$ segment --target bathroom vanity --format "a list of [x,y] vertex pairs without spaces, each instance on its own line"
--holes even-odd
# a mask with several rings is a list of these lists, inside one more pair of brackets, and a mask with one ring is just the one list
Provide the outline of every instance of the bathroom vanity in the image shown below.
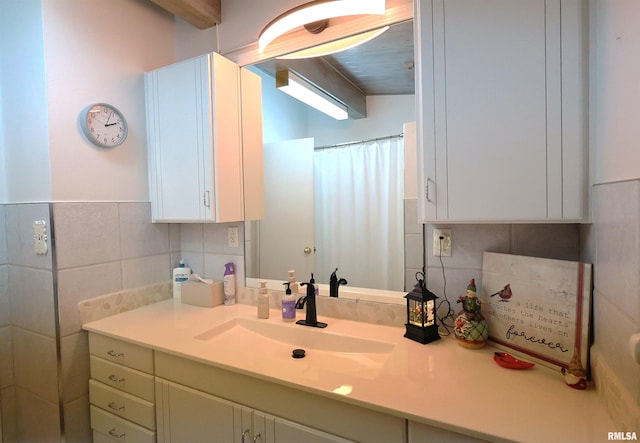
[[[434,439],[438,441],[601,441],[613,427],[594,389],[579,392],[566,387],[559,372],[538,366],[526,371],[506,370],[493,363],[493,349],[469,350],[459,347],[454,340],[444,339],[426,346],[403,338],[404,329],[323,317],[328,324],[327,329],[307,328],[282,321],[275,310],[268,320],[257,319],[255,306],[241,305],[202,308],[168,300],[84,325],[90,338],[92,426],[95,441],[169,441],[298,442],[382,442],[415,443]],[[292,358],[292,349],[305,348],[305,358]]]

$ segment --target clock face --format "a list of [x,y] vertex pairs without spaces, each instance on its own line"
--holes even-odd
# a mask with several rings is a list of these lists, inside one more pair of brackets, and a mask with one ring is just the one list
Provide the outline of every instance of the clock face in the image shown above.
[[127,124],[125,118],[115,107],[103,103],[99,103],[91,106],[86,112],[84,120],[82,123],[83,130],[88,139],[95,144],[101,147],[114,147],[123,143],[127,136]]

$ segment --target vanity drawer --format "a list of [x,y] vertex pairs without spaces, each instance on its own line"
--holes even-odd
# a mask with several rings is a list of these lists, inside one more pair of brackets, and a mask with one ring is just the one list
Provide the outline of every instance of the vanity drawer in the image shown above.
[[107,436],[111,439],[105,441],[131,442],[142,443],[155,443],[156,437],[156,433],[102,410],[94,406],[90,406],[90,411],[91,423],[94,434],[101,434],[101,437]]
[[90,353],[103,359],[145,372],[151,374],[153,373],[153,350],[127,342],[115,339],[95,333],[89,333],[89,345]]
[[110,387],[94,380],[89,380],[89,389],[90,403],[103,409],[111,413],[153,430],[155,429],[155,408],[153,403],[147,401],[126,393]]
[[155,400],[154,389],[154,376],[114,363],[92,355],[90,357],[90,364],[91,378],[110,386],[124,391],[152,402]]

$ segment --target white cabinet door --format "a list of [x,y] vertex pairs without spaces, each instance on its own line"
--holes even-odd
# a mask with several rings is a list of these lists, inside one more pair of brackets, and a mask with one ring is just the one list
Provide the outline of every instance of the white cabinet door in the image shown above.
[[238,221],[243,219],[243,190],[240,110],[239,67],[218,54],[212,53],[145,73],[150,195],[153,221],[172,222],[215,222]]
[[566,77],[568,68],[576,83],[586,85],[581,73],[581,17],[581,0],[489,0],[419,0],[416,5],[417,82],[420,198],[419,203],[420,218],[424,221],[523,221],[580,220],[585,217],[586,171],[585,116],[581,93],[577,93]]
[[156,378],[156,400],[157,436],[159,443],[170,443],[187,442],[191,443],[206,442],[234,442],[234,407],[232,403],[199,391]]
[[437,428],[408,420],[408,443],[423,443],[427,442],[450,443],[480,443],[488,441],[477,438]]
[[276,443],[298,443],[302,442],[307,443],[355,443],[355,442],[298,424],[293,422],[276,417],[274,417],[275,429],[274,428]]

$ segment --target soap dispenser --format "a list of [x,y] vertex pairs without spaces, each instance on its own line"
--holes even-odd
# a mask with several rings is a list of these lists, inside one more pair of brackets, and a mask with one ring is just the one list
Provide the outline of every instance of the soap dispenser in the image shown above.
[[258,293],[257,307],[258,313],[258,318],[263,319],[269,319],[269,296],[268,291],[266,287],[267,281],[265,280],[259,280],[260,287]]
[[296,297],[292,293],[290,286],[290,282],[286,282],[282,284],[286,286],[285,296],[282,299],[282,317],[283,321],[294,321],[296,318],[296,307],[295,309],[296,301]]
[[288,271],[289,276],[288,283],[289,281],[289,286],[293,294],[297,294],[298,292],[299,285],[298,284],[295,280],[295,269],[294,271],[293,269]]

